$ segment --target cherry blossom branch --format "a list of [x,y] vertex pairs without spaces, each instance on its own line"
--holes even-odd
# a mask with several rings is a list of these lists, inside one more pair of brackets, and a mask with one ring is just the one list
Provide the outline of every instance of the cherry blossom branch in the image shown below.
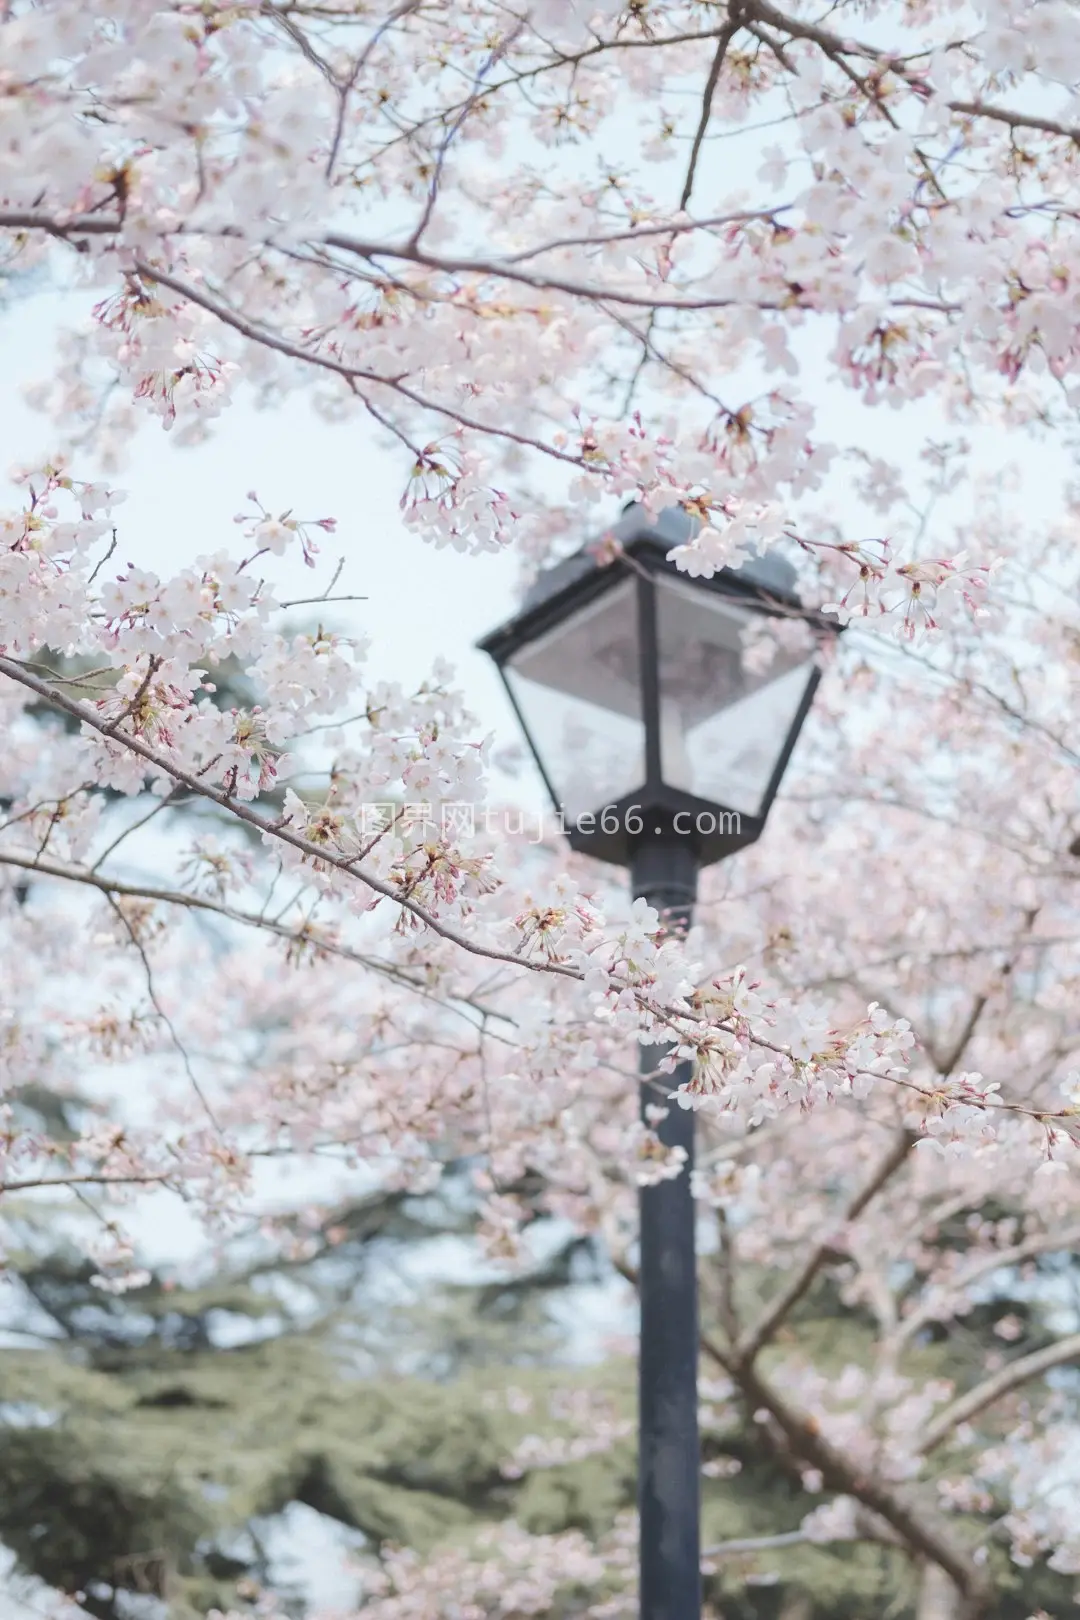
[[956,1585],[972,1617],[982,1613],[991,1594],[986,1575],[940,1528],[940,1519],[931,1518],[879,1479],[853,1465],[823,1435],[816,1424],[787,1403],[753,1365],[739,1360],[707,1335],[701,1335],[701,1348],[729,1374],[743,1395],[748,1411],[767,1410],[795,1454],[820,1472],[824,1483],[839,1494],[854,1498],[887,1523],[914,1554],[938,1564]]
[[714,96],[729,45],[741,25],[741,15],[738,0],[729,0],[729,24],[721,31],[704,89],[700,119],[693,138],[686,177],[683,185],[679,206],[681,210],[685,209],[692,193],[699,156],[711,117]]
[[138,899],[216,915],[226,920],[282,939],[294,945],[310,946],[314,951],[354,963],[453,1012],[466,1005],[486,1020],[496,1019],[513,1027],[514,1017],[464,993],[450,992],[445,998],[435,995],[421,978],[412,976],[405,968],[353,948],[322,934],[308,922],[294,928],[275,919],[186,891],[133,883],[109,877],[94,869],[84,869],[0,850],[0,865],[7,866],[93,888],[106,895]]
[[554,238],[528,249],[507,256],[498,262],[511,265],[568,247],[599,247],[658,236],[677,236],[699,231],[705,232],[724,225],[775,219],[777,215],[790,211],[791,204],[778,204],[774,207],[735,211],[701,219],[675,219],[651,225],[636,224],[627,230]]
[[[596,248],[662,236],[682,236],[696,231],[707,232],[728,225],[772,220],[791,209],[791,204],[781,203],[766,208],[734,210],[702,218],[684,217],[650,224],[640,223],[623,230],[550,238],[530,248],[484,263],[483,274],[510,274],[509,268],[533,258],[572,247]],[[0,210],[0,229],[39,230],[62,239],[75,235],[120,235],[126,222],[120,215],[89,213],[68,215],[39,210]],[[409,251],[409,244],[364,243],[364,256],[402,258],[434,268],[445,268],[441,260],[425,252]],[[241,226],[190,226],[181,222],[163,236],[178,239],[189,237],[246,239]],[[316,245],[335,246],[333,234],[311,238]],[[267,246],[275,246],[272,235],[264,240]]]
[[[835,1254],[835,1239],[831,1236],[815,1245],[799,1270],[773,1303],[768,1306],[760,1319],[738,1342],[732,1352],[732,1358],[738,1365],[750,1367],[762,1350],[771,1340],[793,1308],[805,1297],[821,1269]],[[916,1140],[914,1133],[903,1129],[897,1136],[871,1176],[845,1207],[838,1226],[848,1226],[858,1217],[905,1163]]]
[[373,242],[336,232],[329,233],[322,239],[326,245],[375,262],[384,259],[393,259],[452,275],[460,274],[494,278],[520,284],[540,292],[559,292],[590,303],[608,302],[637,308],[697,312],[729,308],[749,308],[778,311],[797,307],[798,299],[767,299],[711,296],[672,298],[655,293],[641,293],[578,281],[544,271],[529,272],[519,269],[512,259],[493,258],[489,259],[431,253],[408,243],[395,246]]
[[[118,215],[82,214],[55,214],[38,209],[24,210],[0,210],[0,229],[25,230],[37,230],[62,239],[78,234],[89,235],[116,235],[123,229],[124,220]],[[237,235],[242,234],[234,228],[229,234]]]
[[337,854],[295,832],[284,821],[271,822],[227,793],[188,773],[137,737],[124,733],[109,734],[101,717],[39,679],[10,658],[0,656],[0,673],[37,693],[42,699],[133,753],[189,791],[213,803],[268,838],[288,844],[310,859],[336,868],[358,880],[411,915],[451,943],[476,956],[559,977],[581,980],[581,970],[542,958],[529,958],[477,942],[437,917],[434,913],[367,869],[351,856]]
[[754,1537],[735,1538],[702,1549],[701,1558],[721,1558],[779,1550],[808,1543],[809,1538],[802,1529]]
[[287,10],[273,5],[263,5],[264,15],[272,17],[298,48],[304,57],[330,85],[335,90],[339,89],[337,76],[331,66],[315,49],[306,33],[295,23]]
[[827,1541],[811,1536],[802,1528],[792,1531],[754,1537],[736,1538],[715,1544],[702,1550],[702,1558],[721,1558],[778,1550],[799,1545],[818,1545],[831,1547],[858,1544],[869,1540],[893,1547],[898,1546],[895,1535],[887,1534],[884,1525],[876,1525],[869,1514],[859,1512],[853,1534],[830,1536]]
[[959,114],[998,121],[1013,129],[1028,129],[1061,136],[1080,146],[1080,126],[1065,124],[1033,114],[1022,113],[980,101],[947,101],[949,109]]
[[[175,787],[143,816],[123,829],[106,847],[96,859],[91,871],[96,872],[125,841],[144,828],[159,815],[183,802],[180,790]],[[6,861],[5,855],[0,851],[0,861]]]
[[953,1402],[930,1423],[918,1447],[924,1454],[928,1454],[942,1444],[957,1426],[969,1421],[1000,1398],[1050,1369],[1068,1362],[1080,1361],[1080,1333],[1075,1333],[1010,1363]]
[[182,1173],[178,1170],[165,1172],[145,1172],[117,1175],[94,1173],[33,1177],[0,1183],[0,1195],[50,1188],[65,1188],[73,1190],[78,1186],[90,1185],[97,1186],[159,1185],[175,1182]]
[[132,922],[114,896],[106,895],[107,902],[124,929],[143,966],[149,1000],[155,1013],[165,1028],[180,1059],[188,1081],[211,1125],[219,1135],[223,1134],[220,1123],[203,1087],[195,1074],[188,1051],[181,1039],[173,1021],[163,1007],[157,994],[152,967],[145,946]]
[[[837,34],[823,26],[790,16],[765,0],[746,0],[744,14],[781,30],[793,38],[803,39],[815,44],[832,60],[848,71],[842,59],[851,54],[864,59],[878,71],[886,69],[896,72],[911,89],[907,71],[908,58],[884,52],[879,47]],[[1027,114],[981,101],[945,99],[944,105],[957,114],[1000,122],[1013,129],[1029,129],[1060,136],[1080,145],[1080,126],[1069,125],[1034,114]],[[871,99],[875,99],[863,84],[862,88]]]
[[509,50],[526,24],[523,18],[511,32],[499,41],[477,72],[470,94],[454,118],[449,121],[439,146],[421,217],[409,239],[409,247],[416,248],[430,223],[436,206],[446,160],[452,143],[479,99],[486,75]]
[[[717,29],[704,31],[689,31],[661,36],[651,34],[646,38],[620,37],[613,39],[597,39],[596,43],[575,52],[564,52],[554,48],[550,58],[534,67],[511,72],[488,88],[488,96],[493,98],[504,90],[518,88],[536,79],[565,68],[576,69],[581,63],[610,52],[622,50],[655,50],[678,45],[708,42],[717,39]],[[450,104],[439,112],[418,119],[392,141],[385,142],[383,151],[404,140],[414,138],[424,130],[455,115],[469,98],[464,96],[460,101]]]
[[[479,942],[451,925],[410,896],[365,867],[356,856],[336,853],[325,843],[317,843],[292,830],[286,818],[271,822],[226,791],[179,767],[167,756],[126,731],[115,731],[100,714],[54,688],[11,658],[0,656],[0,672],[90,728],[115,746],[123,747],[195,795],[208,800],[270,840],[278,839],[324,867],[330,867],[354,878],[430,928],[435,933],[473,956],[580,983],[586,978],[585,970],[542,955],[527,956]],[[688,1012],[655,1005],[643,990],[634,988],[634,997],[641,1009],[672,1029],[677,1039],[684,1037]],[[748,1030],[746,1038],[757,1047],[787,1058],[788,1050]],[[626,986],[612,977],[610,984],[621,991]],[[719,1027],[731,1029],[730,1021],[721,1020]]]
[[[962,1292],[986,1275],[1019,1265],[1042,1254],[1066,1254],[1080,1248],[1080,1224],[1051,1232],[1042,1232],[1008,1246],[988,1252],[969,1265],[960,1267],[939,1280],[951,1291]],[[894,1353],[936,1317],[937,1311],[932,1296],[900,1321],[889,1349]],[[954,1200],[947,1213],[958,1213],[969,1206],[970,1199]],[[942,1217],[937,1210],[932,1210],[924,1224],[935,1227],[940,1226]],[[932,1274],[928,1280],[932,1287],[936,1280]]]
[[502,426],[481,421],[455,408],[424,396],[405,384],[402,377],[388,377],[296,345],[249,320],[215,298],[166,271],[140,260],[137,265],[140,274],[150,281],[167,287],[255,343],[302,363],[331,372],[350,382],[357,379],[388,388],[421,408],[443,416],[477,432],[510,441],[576,467],[584,465],[583,458]]
[[[671,298],[655,293],[641,293],[568,279],[545,272],[527,273],[516,269],[514,258],[481,258],[436,254],[404,244],[393,246],[334,232],[321,238],[324,245],[353,253],[374,263],[389,258],[452,275],[464,274],[517,282],[541,292],[560,292],[588,303],[608,303],[659,311],[706,312],[728,308],[783,312],[815,306],[802,303],[801,295],[789,291],[784,297],[772,299],[742,296],[712,296]],[[919,308],[935,313],[960,313],[964,305],[944,299],[900,296],[886,300],[893,308]],[[761,217],[761,211],[748,211],[739,216],[748,220]],[[145,273],[155,274],[148,266]]]
[[[814,23],[791,17],[770,4],[768,0],[745,0],[744,15],[749,19],[755,19],[782,30],[792,38],[801,38],[816,44],[828,55],[858,55],[876,64],[883,62],[884,52],[847,37],[842,37]],[[893,61],[885,56],[891,66]]]
[[[963,1596],[973,1618],[982,1613],[990,1593],[983,1571],[941,1531],[938,1524],[878,1479],[855,1467],[825,1439],[817,1425],[788,1405],[752,1364],[740,1359],[735,1350],[726,1349],[704,1331],[699,1336],[700,1347],[737,1385],[749,1411],[767,1410],[795,1454],[820,1472],[824,1483],[838,1494],[853,1498],[886,1523],[913,1554],[930,1560],[945,1570]],[[614,1268],[637,1289],[639,1282],[637,1270],[621,1257],[613,1256]]]
[[[111,879],[92,869],[86,870],[0,850],[0,863],[93,887],[109,897],[128,896],[210,912],[328,954],[342,957],[386,976],[439,1005],[455,1010],[453,1003],[472,1008],[484,1020],[497,1019],[514,1027],[514,1018],[464,993],[450,992],[448,1001],[434,995],[403,970],[317,934],[308,923],[295,930],[261,913],[252,913],[194,894]],[[110,734],[110,741],[125,746],[191,791],[199,794],[270,837],[277,837],[316,860],[355,877],[428,924],[438,934],[478,957],[581,982],[583,970],[541,957],[528,957],[476,943],[452,928],[422,906],[376,878],[349,856],[334,856],[326,847],[293,834],[284,822],[269,822],[229,795],[184,772],[136,738],[124,733]],[[640,1007],[671,1028],[676,1039],[685,1033],[676,1020],[702,1022],[691,1014],[652,1004],[641,990],[634,990]],[[53,694],[60,708],[101,731],[103,722],[61,694]],[[779,1056],[788,1056],[787,1049],[750,1030],[746,1036],[751,1044]],[[12,675],[48,699],[48,686],[23,672]],[[21,667],[0,657],[0,674]],[[728,1030],[731,1024],[721,1019],[719,1027]]]

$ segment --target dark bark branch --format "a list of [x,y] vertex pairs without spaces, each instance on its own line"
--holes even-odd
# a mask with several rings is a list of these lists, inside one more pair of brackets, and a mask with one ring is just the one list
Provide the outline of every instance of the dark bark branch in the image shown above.
[[981,101],[949,101],[947,107],[958,114],[1000,122],[1015,130],[1032,130],[1064,137],[1080,146],[1080,126],[1065,125],[1057,121],[992,105]]
[[[814,1247],[802,1266],[779,1296],[768,1306],[760,1319],[740,1340],[732,1353],[740,1363],[751,1366],[761,1351],[771,1340],[790,1312],[807,1294],[823,1266],[834,1256],[835,1247],[831,1239],[825,1239]],[[840,1221],[845,1225],[856,1219],[905,1162],[916,1138],[914,1133],[905,1130],[900,1132],[869,1179],[845,1207]]]
[[738,0],[733,0],[729,10],[730,21],[719,36],[717,46],[704,89],[700,120],[693,139],[688,168],[679,203],[680,210],[685,209],[692,193],[698,161],[711,117],[713,99],[729,44],[741,25]]
[[[846,38],[814,23],[787,15],[767,0],[743,0],[746,19],[756,19],[787,34],[791,38],[800,38],[816,44],[829,58],[848,71],[842,59],[854,54],[877,68],[891,68],[907,82],[907,61],[898,54],[893,56],[866,42]],[[1027,129],[1060,136],[1080,145],[1080,126],[1070,125],[1051,119],[996,106],[983,101],[948,100],[944,103],[949,110],[960,115],[997,121],[1015,130]]]
[[940,1522],[874,1476],[857,1468],[821,1434],[815,1423],[788,1404],[752,1365],[741,1361],[703,1334],[701,1347],[729,1374],[742,1394],[748,1412],[765,1409],[794,1453],[803,1461],[817,1470],[828,1488],[851,1497],[887,1523],[913,1555],[930,1560],[944,1571],[957,1589],[962,1606],[957,1620],[983,1620],[993,1594],[984,1572],[940,1528]]

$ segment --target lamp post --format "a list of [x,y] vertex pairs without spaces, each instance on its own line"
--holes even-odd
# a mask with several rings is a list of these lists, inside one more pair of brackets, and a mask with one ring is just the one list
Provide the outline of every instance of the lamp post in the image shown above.
[[[801,607],[791,564],[774,552],[705,580],[686,577],[668,560],[672,548],[692,538],[696,522],[681,508],[669,508],[654,522],[632,505],[615,525],[616,559],[605,563],[589,546],[540,575],[518,614],[479,643],[495,662],[572,848],[629,869],[631,889],[679,927],[690,924],[700,866],[718,861],[759,838],[820,678],[814,638],[836,633],[837,624]],[[698,1620],[700,1613],[700,1463],[697,1408],[698,1322],[692,1170],[694,1113],[671,1107],[657,1128],[661,1143],[686,1151],[686,1171],[640,1192],[639,1515],[641,1620]],[[769,621],[796,618],[806,626],[804,645],[779,644],[768,666],[753,674],[744,657],[744,631]],[[641,1114],[657,1099],[651,1084],[641,1084]],[[643,1073],[655,1070],[656,1049],[642,1048]],[[686,1064],[675,1071],[674,1086],[691,1078]]]

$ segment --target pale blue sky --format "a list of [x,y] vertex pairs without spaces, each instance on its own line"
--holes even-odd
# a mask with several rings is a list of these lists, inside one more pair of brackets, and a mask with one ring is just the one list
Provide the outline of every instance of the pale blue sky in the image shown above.
[[[472,644],[516,605],[517,563],[507,555],[464,557],[448,548],[439,552],[404,527],[398,504],[408,470],[404,453],[382,447],[366,421],[327,426],[301,394],[279,409],[259,411],[243,396],[218,419],[210,443],[181,449],[151,416],[132,446],[129,465],[108,480],[129,494],[116,513],[120,540],[116,555],[167,576],[203,552],[239,546],[232,514],[250,508],[244,497],[250,488],[274,511],[290,507],[303,517],[337,517],[338,534],[324,538],[323,565],[311,572],[297,558],[274,572],[290,595],[308,596],[324,589],[341,554],[348,558],[337,590],[366,595],[369,601],[335,606],[332,621],[338,629],[364,631],[372,637],[370,670],[375,678],[400,680],[407,688],[425,678],[436,656],[449,657],[484,728],[499,727],[509,738],[508,709],[495,671]],[[0,477],[5,505],[18,498],[6,479],[11,465],[50,452],[59,441],[48,420],[24,402],[23,387],[47,374],[57,326],[80,313],[76,299],[46,294],[21,297],[0,314]],[[95,477],[99,471],[88,452],[70,462],[76,476]]]

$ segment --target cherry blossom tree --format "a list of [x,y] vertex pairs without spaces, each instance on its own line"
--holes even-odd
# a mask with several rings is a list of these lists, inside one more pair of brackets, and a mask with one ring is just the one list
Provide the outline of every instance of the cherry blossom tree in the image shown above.
[[[636,1119],[635,1041],[672,1048],[655,1071],[658,1105],[697,1107],[711,1144],[699,1176],[702,1209],[716,1211],[720,1329],[702,1348],[775,1445],[832,1496],[832,1530],[887,1540],[928,1574],[924,1599],[973,1618],[993,1608],[980,1548],[948,1514],[1005,1496],[999,1528],[1018,1558],[1080,1559],[1069,1517],[1037,1484],[1068,1458],[1067,1393],[1043,1383],[1078,1352],[1071,1330],[944,1384],[917,1384],[908,1353],[934,1325],[963,1319],[995,1274],[1068,1249],[1075,1220],[1077,756],[1069,722],[1080,696],[1075,497],[1038,527],[960,438],[990,422],[1070,447],[1076,399],[1076,165],[1080,24],[1064,4],[776,7],[767,1],[609,4],[322,0],[109,0],[92,15],[52,0],[1,7],[0,232],[7,267],[61,278],[87,306],[33,396],[57,435],[53,460],[21,469],[0,552],[5,1124],[3,1193],[55,1190],[93,1214],[98,1286],[127,1289],[142,1279],[124,1209],[152,1189],[182,1200],[221,1241],[253,1218],[283,1244],[304,1245],[269,1195],[362,1164],[412,1191],[434,1182],[444,1153],[475,1156],[488,1250],[513,1264],[524,1216],[511,1188],[526,1169],[543,1178],[548,1210],[602,1236],[632,1277],[634,1195],[640,1178],[682,1173]],[[698,931],[685,941],[557,847],[508,831],[487,777],[488,748],[443,666],[411,694],[379,681],[377,649],[332,628],[338,596],[363,580],[322,563],[333,515],[268,511],[255,494],[196,562],[163,579],[144,566],[121,512],[122,449],[146,414],[192,445],[239,396],[272,404],[299,389],[331,420],[356,419],[400,454],[405,521],[433,544],[470,552],[517,546],[527,567],[602,527],[621,499],[686,507],[700,526],[675,561],[694,577],[776,544],[801,560],[803,592],[850,626],[769,837],[709,880]],[[827,1272],[874,1320],[874,1354],[846,1380],[823,1382],[808,1352],[775,1365],[793,1311]],[[27,1127],[18,1099],[31,1083],[63,1095],[74,1065],[93,1079],[94,1102],[74,1138]],[[873,406],[945,424],[916,463],[883,453]],[[293,549],[313,566],[311,597],[283,600],[275,561]],[[866,428],[834,443],[820,385],[825,373]],[[745,1269],[767,1252],[788,1277],[753,1311]],[[674,1057],[692,1058],[695,1078],[669,1097]],[[963,1216],[964,1242],[944,1249],[933,1234]]]

